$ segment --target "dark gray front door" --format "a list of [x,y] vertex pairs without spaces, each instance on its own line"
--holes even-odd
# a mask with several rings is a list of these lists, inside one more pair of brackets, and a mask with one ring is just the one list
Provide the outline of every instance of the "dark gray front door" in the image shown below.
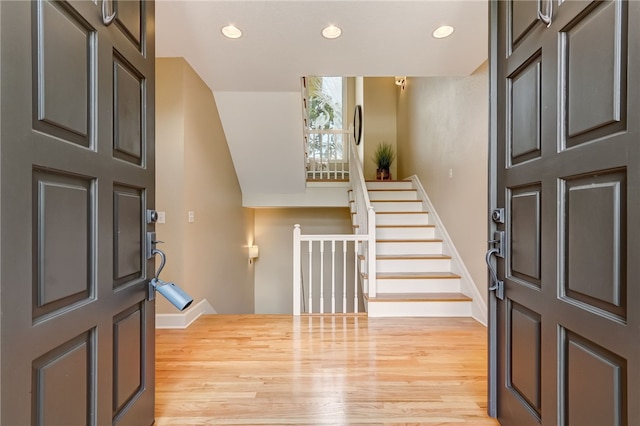
[[[37,1],[1,1],[1,62],[2,66],[0,163],[1,251],[1,425],[149,425],[153,422],[154,390],[154,304],[146,301],[147,279],[153,265],[145,259],[146,209],[154,205],[154,2],[125,1],[111,2],[75,1]],[[116,9],[117,16],[107,26],[102,18],[109,18]]]
[[[499,278],[505,282],[505,298],[496,302],[497,407],[499,420],[505,425],[640,425],[640,1],[541,1],[492,1],[494,88],[496,96],[495,136],[497,178],[495,207],[505,207],[505,223],[495,227],[506,232],[506,254],[498,263]],[[542,15],[552,15],[549,27],[538,18],[539,7]]]

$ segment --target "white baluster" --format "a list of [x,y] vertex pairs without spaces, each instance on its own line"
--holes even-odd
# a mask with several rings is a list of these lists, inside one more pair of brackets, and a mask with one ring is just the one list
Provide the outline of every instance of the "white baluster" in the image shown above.
[[294,224],[293,261],[293,316],[299,316],[301,312],[301,262],[301,243],[300,238],[301,230],[299,224]]
[[324,285],[325,287],[324,278],[324,241],[320,239],[320,266],[319,264],[320,272],[320,314],[324,313]]
[[354,313],[358,313],[359,309],[358,308],[358,252],[358,244],[354,242]]
[[332,240],[332,276],[332,294],[331,298],[332,310],[331,312],[334,314],[336,313],[335,304],[335,272],[335,240]]
[[343,245],[343,290],[342,288],[343,296],[343,300],[342,304],[343,308],[343,313],[347,313],[347,284],[346,279],[347,261],[346,257],[347,253],[347,242],[348,241],[344,240],[342,241]]
[[308,242],[309,272],[309,284],[308,307],[308,313],[313,313],[313,280],[312,267],[313,261],[312,256],[313,248],[312,241]]
[[376,265],[376,239],[375,216],[375,212],[373,207],[369,207],[367,214],[368,236],[368,251],[367,255],[368,263],[368,279],[369,285],[368,287],[369,297],[376,297],[377,292]]

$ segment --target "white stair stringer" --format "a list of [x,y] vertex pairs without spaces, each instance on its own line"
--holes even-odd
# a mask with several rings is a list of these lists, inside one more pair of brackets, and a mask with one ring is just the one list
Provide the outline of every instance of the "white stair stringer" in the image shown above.
[[[370,298],[365,294],[365,302],[369,316],[374,317],[410,316],[431,317],[472,317],[474,301],[463,288],[463,276],[452,271],[454,260],[447,249],[447,244],[441,236],[441,222],[432,220],[432,208],[423,202],[426,197],[421,186],[415,185],[414,179],[403,181],[367,181],[370,199],[376,213],[376,270],[377,296]],[[368,276],[363,275],[366,289]]]

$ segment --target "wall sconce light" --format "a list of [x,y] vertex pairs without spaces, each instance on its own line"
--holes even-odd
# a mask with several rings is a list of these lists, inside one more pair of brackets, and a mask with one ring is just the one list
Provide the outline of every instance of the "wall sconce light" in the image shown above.
[[251,245],[253,246],[249,246],[249,262],[250,264],[254,261],[253,260],[259,257],[259,247],[256,245]]
[[406,81],[406,76],[396,76],[395,79],[395,84],[401,87],[402,91],[403,90],[405,89]]

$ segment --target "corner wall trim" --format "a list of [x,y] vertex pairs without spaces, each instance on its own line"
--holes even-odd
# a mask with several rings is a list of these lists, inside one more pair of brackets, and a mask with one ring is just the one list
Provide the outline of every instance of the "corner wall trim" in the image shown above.
[[205,298],[185,311],[180,313],[156,314],[156,329],[185,329],[200,316],[204,314],[215,314],[217,313],[213,307],[209,303]]

